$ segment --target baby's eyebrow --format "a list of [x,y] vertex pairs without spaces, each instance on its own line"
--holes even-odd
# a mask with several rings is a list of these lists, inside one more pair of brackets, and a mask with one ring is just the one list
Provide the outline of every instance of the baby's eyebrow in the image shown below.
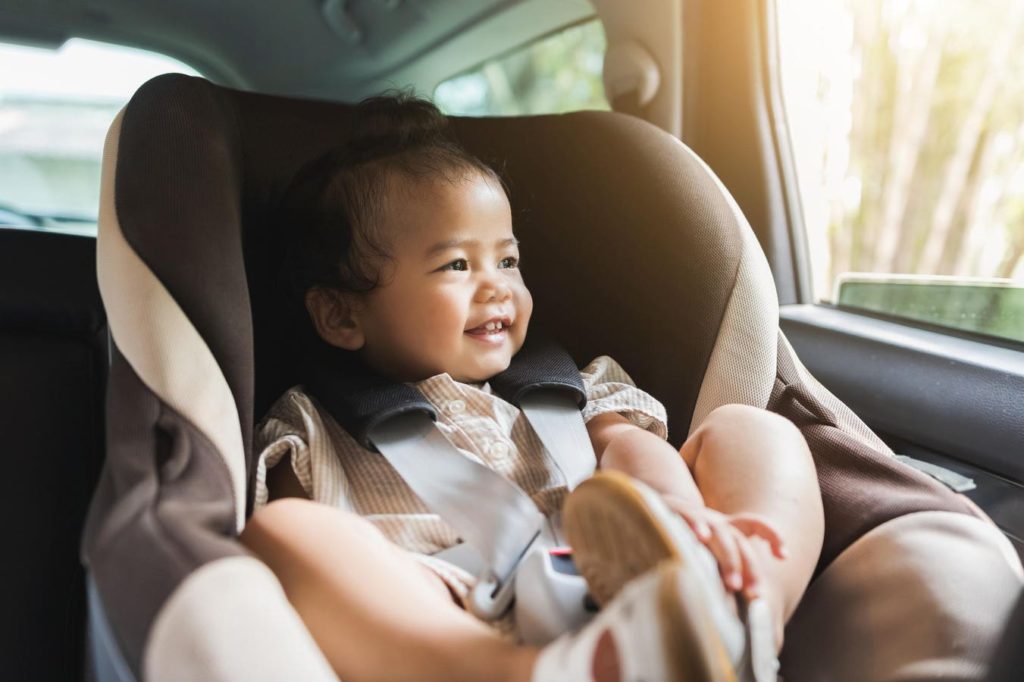
[[[431,256],[449,249],[467,246],[475,246],[479,244],[479,240],[469,239],[451,239],[442,242],[436,243],[427,250],[426,256]],[[498,240],[495,247],[500,248],[511,245],[519,245],[519,240],[513,237]]]

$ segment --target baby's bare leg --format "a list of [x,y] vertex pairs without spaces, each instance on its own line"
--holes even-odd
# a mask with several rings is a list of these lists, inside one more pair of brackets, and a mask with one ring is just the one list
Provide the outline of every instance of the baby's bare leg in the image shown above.
[[772,413],[747,406],[727,405],[713,411],[679,450],[691,469],[707,506],[725,514],[753,513],[763,516],[779,531],[789,554],[784,561],[774,557],[767,543],[753,537],[751,543],[763,570],[765,595],[779,620],[777,627],[780,637],[782,624],[791,616],[807,586],[820,555],[824,529],[822,503],[813,461],[803,437],[792,423]]
[[529,680],[537,650],[512,645],[454,603],[443,583],[409,555],[390,543],[369,523],[360,517],[304,500],[290,498],[274,502],[252,516],[239,540],[265,562],[279,579],[289,599],[339,677],[349,682],[364,680]]

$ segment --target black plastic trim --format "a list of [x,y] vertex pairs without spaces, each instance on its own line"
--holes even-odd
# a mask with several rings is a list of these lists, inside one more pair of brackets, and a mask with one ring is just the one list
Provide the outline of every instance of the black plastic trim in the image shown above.
[[780,308],[780,326],[811,373],[879,433],[942,454],[1016,482],[1024,482],[1024,352],[986,343],[909,326],[820,305],[793,305]]

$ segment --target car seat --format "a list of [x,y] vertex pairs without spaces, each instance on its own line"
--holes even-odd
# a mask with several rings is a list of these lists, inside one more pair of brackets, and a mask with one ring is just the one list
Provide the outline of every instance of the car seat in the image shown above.
[[[296,363],[313,339],[304,311],[286,300],[276,282],[285,226],[276,217],[276,206],[297,168],[347,137],[350,106],[233,91],[187,76],[166,75],[146,83],[111,125],[104,154],[98,253],[99,281],[112,335],[106,464],[88,521],[83,547],[91,578],[94,647],[101,675],[163,679],[331,679],[335,678],[271,572],[234,539],[252,510],[255,463],[252,441],[254,419],[297,379]],[[507,180],[527,279],[535,298],[534,320],[582,363],[602,353],[613,356],[668,409],[670,439],[677,446],[715,406],[736,402],[769,408],[795,421],[812,448],[825,503],[826,543],[815,579],[788,629],[782,672],[787,679],[930,679],[942,671],[979,677],[1021,583],[1020,563],[1002,534],[964,498],[895,459],[889,449],[804,369],[779,330],[777,299],[766,260],[735,202],[707,166],[675,138],[637,119],[613,113],[579,112],[565,115],[452,120],[454,132],[468,149],[498,167]]]

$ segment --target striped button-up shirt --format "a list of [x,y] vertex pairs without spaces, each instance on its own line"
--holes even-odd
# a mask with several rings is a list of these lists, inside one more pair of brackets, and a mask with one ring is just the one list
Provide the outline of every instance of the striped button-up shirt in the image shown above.
[[[292,469],[311,500],[360,514],[375,525],[390,541],[416,554],[431,555],[457,544],[458,533],[425,506],[382,455],[366,450],[300,387],[294,387],[277,400],[257,429],[257,445],[260,449],[256,485],[256,510],[267,504],[266,472],[289,454]],[[520,410],[491,392],[489,385],[462,384],[446,374],[440,374],[412,384],[437,409],[437,427],[462,454],[485,465],[505,476],[528,494],[546,516],[558,511],[566,493],[564,479]],[[581,371],[587,402],[582,414],[585,422],[604,412],[618,412],[635,424],[667,438],[665,409],[657,400],[636,387],[624,370],[612,359],[602,355]]]

